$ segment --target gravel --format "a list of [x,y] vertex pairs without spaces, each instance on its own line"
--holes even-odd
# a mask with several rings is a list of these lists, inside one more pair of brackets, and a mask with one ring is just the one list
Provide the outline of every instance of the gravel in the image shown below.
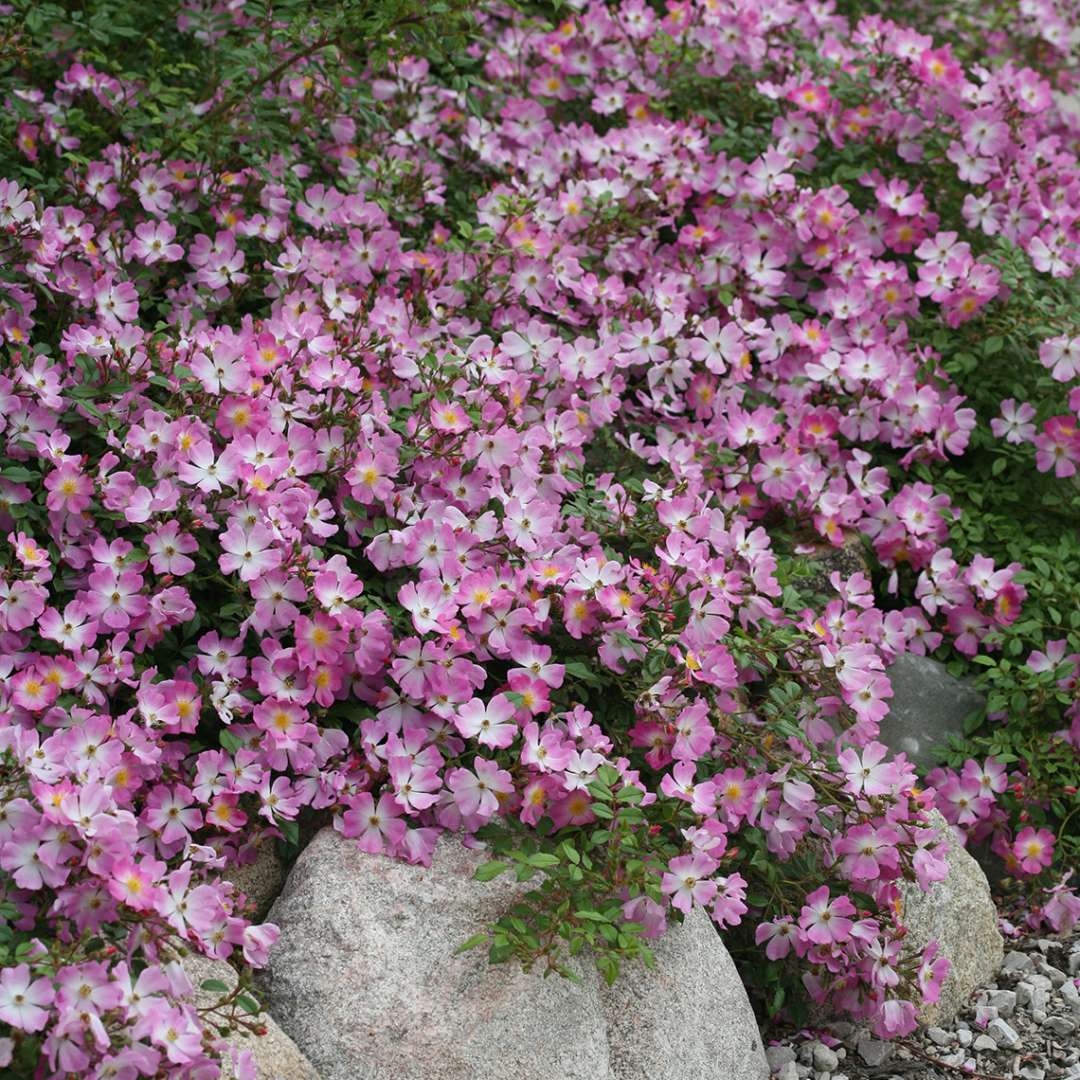
[[1080,1080],[1080,931],[1080,927],[1060,938],[1023,937],[1012,940],[994,983],[977,990],[952,1022],[921,1029],[908,1039],[889,1042],[874,1038],[866,1027],[842,1021],[818,1031],[803,1030],[769,1046],[765,1054],[778,1080],[956,1080],[966,1074],[998,1080]]

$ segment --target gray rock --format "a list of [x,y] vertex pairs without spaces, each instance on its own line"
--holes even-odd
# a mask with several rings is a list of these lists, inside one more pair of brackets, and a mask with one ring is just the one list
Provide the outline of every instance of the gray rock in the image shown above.
[[1075,1022],[1067,1018],[1054,1016],[1048,1019],[1046,1025],[1054,1034],[1061,1037],[1065,1037],[1073,1034],[1076,1030],[1077,1026]]
[[939,1047],[944,1047],[950,1045],[953,1041],[953,1037],[951,1033],[937,1026],[931,1026],[926,1030],[926,1035],[933,1043]]
[[970,1030],[966,1029],[957,1030],[957,1040],[960,1046],[965,1048],[970,1046],[973,1040]]
[[792,584],[801,591],[821,594],[830,599],[836,597],[836,591],[829,580],[832,572],[838,572],[843,580],[861,572],[869,575],[870,570],[859,534],[849,536],[839,548],[828,543],[819,545],[813,553],[800,559],[800,565]]
[[1015,950],[1010,950],[1005,956],[1001,971],[1008,973],[1019,973],[1027,971],[1033,966],[1033,962],[1030,956],[1023,952]]
[[1065,973],[1056,967],[1043,961],[1038,966],[1039,973],[1050,980],[1052,987],[1057,988],[1061,987],[1066,981],[1067,977]]
[[1070,953],[1068,960],[1068,971],[1069,975],[1075,977],[1080,975],[1080,950]]
[[836,1069],[839,1064],[839,1059],[836,1053],[830,1048],[820,1043],[815,1043],[812,1050],[813,1055],[812,1059],[813,1067],[819,1071],[830,1072]]
[[1000,1016],[1008,1018],[1014,1013],[1017,1000],[1017,995],[1014,991],[1006,990],[993,990],[989,996],[989,1004],[997,1008]]
[[999,1018],[991,1022],[988,1026],[987,1032],[1001,1048],[1010,1049],[1018,1045],[1020,1041],[1020,1037],[1016,1030],[1003,1019]]
[[[238,1051],[248,1050],[252,1052],[259,1080],[320,1080],[319,1074],[294,1043],[268,1015],[264,1014],[257,1019],[266,1032],[262,1036],[236,1030],[225,1037],[228,1046]],[[201,989],[202,983],[213,979],[224,984],[231,993],[238,981],[237,972],[226,962],[190,953],[181,960],[185,972],[195,988],[194,1000],[197,1008],[208,1009],[222,999],[222,993]],[[234,1080],[235,1075],[230,1057],[226,1052],[222,1065],[220,1080]]]
[[892,1048],[889,1043],[866,1036],[858,1043],[857,1050],[859,1055],[866,1064],[872,1068],[882,1065],[892,1055]]
[[283,888],[286,874],[283,863],[272,840],[265,839],[258,849],[252,862],[229,867],[224,876],[246,895],[257,920],[264,918],[270,907]]
[[932,885],[928,892],[922,892],[917,883],[904,883],[901,888],[902,920],[908,931],[907,943],[911,951],[920,951],[932,940],[939,941],[941,952],[952,963],[938,1003],[923,1006],[919,1017],[926,1024],[943,1023],[953,1018],[977,987],[992,982],[1000,968],[1003,955],[1003,940],[997,926],[997,914],[984,873],[975,861],[949,833],[947,823],[936,810],[930,817],[936,827],[949,840],[950,848],[947,858],[949,870],[945,879]]
[[301,855],[270,915],[283,931],[261,980],[273,1015],[317,1066],[323,1080],[471,1080],[475,1077],[558,1080],[766,1080],[769,1070],[746,993],[720,937],[705,912],[698,911],[656,944],[656,967],[632,966],[608,989],[587,960],[575,961],[581,983],[524,972],[515,964],[490,966],[484,949],[453,955],[460,944],[501,915],[530,887],[506,875],[486,884],[471,879],[486,857],[448,836],[439,841],[431,868],[412,866],[382,856],[366,856],[330,829],[323,829]]
[[779,1045],[777,1046],[770,1046],[765,1049],[765,1056],[771,1072],[779,1072],[787,1063],[796,1061],[796,1052],[789,1046]]
[[973,1045],[973,1049],[979,1052],[996,1052],[998,1048],[996,1041],[988,1035],[981,1034],[975,1038]]
[[904,752],[920,771],[925,773],[940,763],[940,756],[933,751],[935,747],[944,746],[950,734],[963,735],[964,720],[984,704],[983,696],[971,686],[954,678],[941,663],[928,657],[905,653],[897,657],[887,670],[893,689],[889,712],[880,724],[879,739],[895,753]]
[[787,1062],[781,1069],[777,1076],[778,1080],[800,1080],[800,1074],[799,1067],[793,1062]]

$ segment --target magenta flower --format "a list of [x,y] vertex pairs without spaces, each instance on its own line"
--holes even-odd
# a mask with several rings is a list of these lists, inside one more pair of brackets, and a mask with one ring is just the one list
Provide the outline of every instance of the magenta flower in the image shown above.
[[809,940],[817,944],[841,944],[850,939],[853,923],[849,916],[856,914],[856,909],[848,897],[842,895],[830,901],[828,886],[822,886],[806,897],[807,902],[801,909],[799,925]]
[[705,906],[717,895],[718,884],[711,877],[719,865],[712,859],[700,854],[678,856],[669,861],[667,871],[662,875],[661,886],[663,893],[669,896],[672,906],[688,915],[694,904]]
[[1024,872],[1033,876],[1052,864],[1055,842],[1054,834],[1047,829],[1041,828],[1037,830],[1033,827],[1027,826],[1018,833],[1013,842],[1012,851]]

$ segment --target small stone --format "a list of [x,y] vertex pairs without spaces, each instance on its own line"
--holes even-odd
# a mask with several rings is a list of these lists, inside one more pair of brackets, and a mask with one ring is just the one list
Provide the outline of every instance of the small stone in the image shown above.
[[951,1044],[953,1040],[953,1036],[948,1031],[936,1026],[932,1026],[926,1030],[927,1037],[936,1045],[940,1047],[945,1047]]
[[1040,1025],[1046,1022],[1048,1014],[1044,1010],[1038,1009],[1031,1012],[1033,1022]]
[[1026,1080],[1044,1080],[1046,1074],[1044,1069],[1033,1066],[1026,1066],[1020,1069],[1019,1075]]
[[888,1043],[884,1041],[867,1037],[859,1042],[857,1049],[859,1055],[866,1064],[873,1068],[881,1065],[891,1056],[892,1048]]
[[831,1072],[836,1069],[839,1063],[839,1059],[837,1055],[833,1050],[821,1043],[817,1043],[813,1045],[812,1054],[812,1060],[814,1068],[819,1071]]
[[1015,991],[1017,1004],[1022,1007],[1030,1005],[1034,988],[1030,982],[1023,980],[1018,983]]
[[997,1043],[999,1047],[1010,1049],[1018,1045],[1020,1041],[1020,1037],[1016,1030],[1003,1019],[999,1018],[990,1022],[987,1028],[987,1032]]
[[1076,983],[1072,981],[1067,981],[1060,989],[1060,994],[1069,1004],[1074,1012],[1080,1011],[1080,989],[1078,989]]
[[997,1008],[999,1016],[1008,1018],[1014,1014],[1017,999],[1017,995],[1014,991],[1008,990],[995,990],[989,994],[988,1004]]
[[777,1075],[779,1080],[799,1080],[800,1074],[798,1067],[795,1062],[791,1061],[786,1063],[781,1069]]
[[765,1049],[765,1056],[771,1072],[775,1073],[780,1072],[783,1067],[789,1063],[796,1061],[796,1052],[789,1046],[770,1046]]
[[1029,955],[1020,951],[1012,950],[1005,955],[1001,970],[1007,973],[1018,973],[1027,971],[1031,968],[1033,963]]
[[999,1015],[997,1007],[988,1005],[981,1005],[976,1007],[975,1014],[976,1023],[981,1027],[985,1027],[992,1021],[997,1019]]
[[969,1047],[972,1043],[973,1037],[970,1030],[962,1029],[957,1032],[957,1039],[961,1047]]
[[1067,977],[1064,972],[1056,967],[1045,962],[1038,964],[1038,970],[1041,974],[1050,979],[1052,986],[1055,988],[1061,987],[1066,981]]
[[1015,949],[1010,949],[1005,955],[1004,960],[1001,965],[1001,970],[1010,974],[1025,971],[1030,971],[1032,960],[1027,954]]
[[980,1052],[995,1052],[998,1048],[996,1041],[986,1034],[981,1034],[975,1038],[973,1045],[973,1049]]
[[1080,950],[1070,954],[1067,963],[1069,975],[1074,977],[1080,975]]
[[1056,1035],[1063,1037],[1069,1036],[1076,1031],[1077,1025],[1074,1021],[1063,1017],[1059,1017],[1055,1016],[1050,1018],[1046,1022],[1046,1026]]

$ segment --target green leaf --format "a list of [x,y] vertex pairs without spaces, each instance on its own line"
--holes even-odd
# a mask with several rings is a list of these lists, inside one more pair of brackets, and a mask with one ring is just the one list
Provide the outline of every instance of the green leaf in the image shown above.
[[25,483],[41,479],[41,474],[19,466],[10,466],[0,470],[0,476],[17,483]]
[[232,753],[234,753],[243,747],[243,742],[228,730],[223,728],[219,733],[219,741],[222,747]]
[[601,923],[605,923],[609,921],[607,917],[601,913],[590,909],[575,910],[575,917],[592,922]]
[[490,881],[494,879],[504,872],[509,868],[509,864],[503,862],[493,861],[484,864],[477,868],[473,876],[474,880],[483,881]]
[[576,678],[588,683],[599,684],[601,681],[595,673],[588,667],[584,664],[579,662],[569,662],[564,665],[567,673]]
[[489,938],[488,933],[479,933],[474,935],[458,946],[454,951],[454,955],[458,955],[474,948],[487,942]]
[[229,988],[225,982],[217,979],[208,979],[201,982],[201,989],[211,992],[224,994],[229,992]]
[[543,852],[539,852],[528,856],[527,861],[530,866],[541,868],[546,868],[559,865],[560,859],[554,854]]

